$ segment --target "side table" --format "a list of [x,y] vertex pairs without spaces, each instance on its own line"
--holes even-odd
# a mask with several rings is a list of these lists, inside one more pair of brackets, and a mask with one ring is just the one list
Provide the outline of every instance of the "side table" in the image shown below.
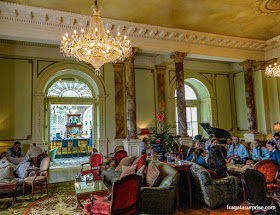
[[[188,192],[189,204],[192,209],[192,197],[191,180],[191,173],[190,168],[192,164],[187,163],[183,163],[183,162],[180,164],[174,163],[176,164],[165,162],[167,161],[162,161],[160,162],[165,163],[169,165],[178,171],[186,171],[187,175]],[[178,184],[176,192],[177,204],[177,209],[179,209],[179,184]]]
[[1,184],[0,182],[0,190],[12,190],[13,192],[13,196],[12,207],[13,209],[14,204],[16,201],[16,192],[18,183],[18,179],[14,179],[5,184]]

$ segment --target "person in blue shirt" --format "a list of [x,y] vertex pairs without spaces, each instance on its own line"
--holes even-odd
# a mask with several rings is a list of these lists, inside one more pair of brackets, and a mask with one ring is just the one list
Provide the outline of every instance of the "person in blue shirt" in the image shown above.
[[269,152],[271,152],[269,159],[271,159],[277,161],[277,162],[279,165],[280,167],[280,153],[277,147],[277,144],[274,142],[268,142],[266,145],[267,148]]
[[205,149],[199,148],[198,149],[197,148],[193,154],[193,156],[191,162],[193,162],[204,167],[206,166],[206,163],[203,157],[205,153],[204,150]]
[[187,161],[191,161],[193,159],[193,155],[197,149],[196,147],[191,147],[188,151],[187,157]]
[[262,145],[259,140],[254,140],[253,143],[254,146],[252,154],[252,158],[254,162],[259,162],[257,161],[269,159],[270,155],[270,154],[267,148],[263,147],[262,146]]
[[245,164],[246,158],[250,157],[244,145],[240,144],[239,141],[239,137],[237,136],[233,136],[232,141],[233,139],[233,143],[230,147],[227,156],[229,162],[233,162],[231,161],[234,160],[235,164]]
[[216,146],[214,145],[218,145],[218,140],[216,138],[212,138],[211,140],[211,144],[205,149],[208,151],[208,156],[210,152],[211,151],[211,147]]
[[278,133],[274,133],[274,135],[272,139],[268,140],[268,142],[275,142],[277,146],[278,150],[280,150],[280,134]]

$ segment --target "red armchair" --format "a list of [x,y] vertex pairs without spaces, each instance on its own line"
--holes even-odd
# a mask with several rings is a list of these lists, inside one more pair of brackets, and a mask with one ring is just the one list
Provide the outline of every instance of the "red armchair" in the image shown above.
[[254,168],[256,170],[260,172],[265,176],[267,188],[269,192],[274,192],[275,195],[277,190],[277,186],[278,168],[278,164],[276,161],[268,159],[269,160],[262,160],[257,163]]
[[112,192],[111,201],[107,201],[106,202],[107,198],[103,198],[96,195],[94,195],[94,199],[92,198],[90,202],[84,206],[84,210],[87,215],[95,214],[104,215],[125,215],[138,214],[138,205],[139,196],[141,185],[142,177],[138,175],[129,175],[117,181],[113,185]]
[[[93,153],[90,157],[89,163],[85,163],[81,164],[81,175],[88,174],[88,173],[92,173],[94,175],[94,179],[97,180],[102,179],[99,177],[101,173],[101,167],[103,163],[103,155],[97,152],[95,153]],[[83,170],[84,165],[86,165],[89,164],[91,168],[90,170]]]
[[127,152],[123,150],[119,150],[121,151],[116,152],[114,156],[114,160],[108,165],[111,167],[117,167],[118,165],[124,157],[127,157]]

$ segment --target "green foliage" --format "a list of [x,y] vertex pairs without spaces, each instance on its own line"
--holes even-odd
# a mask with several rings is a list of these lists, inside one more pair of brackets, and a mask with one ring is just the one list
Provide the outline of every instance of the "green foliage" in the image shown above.
[[151,144],[162,144],[166,152],[178,152],[178,147],[177,140],[179,136],[171,135],[173,134],[169,132],[170,129],[176,127],[171,125],[165,126],[164,125],[158,129],[154,128],[156,127],[150,128],[152,129],[154,134],[149,137],[148,142],[150,144],[150,148],[151,150],[154,146]]

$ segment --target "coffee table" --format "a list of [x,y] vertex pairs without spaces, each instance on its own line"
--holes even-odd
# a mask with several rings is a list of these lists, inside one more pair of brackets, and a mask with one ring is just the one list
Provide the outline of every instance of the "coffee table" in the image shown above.
[[91,183],[87,183],[83,181],[82,182],[80,178],[75,178],[75,183],[74,183],[77,201],[78,202],[78,206],[76,207],[80,206],[83,210],[84,208],[84,206],[81,201],[83,200],[90,199],[93,195],[97,195],[103,197],[109,196],[108,195],[108,190],[102,180],[95,180]]

